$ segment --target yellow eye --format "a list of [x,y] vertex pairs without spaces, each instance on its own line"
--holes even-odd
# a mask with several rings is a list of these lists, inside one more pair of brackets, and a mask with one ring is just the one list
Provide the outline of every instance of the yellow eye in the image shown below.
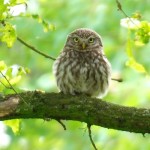
[[73,39],[75,43],[76,41],[76,43],[79,42],[79,38],[78,37],[74,37]]
[[89,38],[88,42],[89,40],[89,43],[93,43],[94,42],[94,38],[90,37],[92,38]]

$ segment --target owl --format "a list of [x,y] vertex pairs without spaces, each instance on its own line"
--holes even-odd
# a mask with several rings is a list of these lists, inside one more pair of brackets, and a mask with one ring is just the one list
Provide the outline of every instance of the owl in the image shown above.
[[53,71],[56,78],[58,88],[65,94],[77,95],[78,94],[83,94],[94,97],[98,96],[102,97],[106,95],[110,83],[111,75],[111,66],[108,60],[104,54],[103,47],[103,46],[100,35],[94,31],[90,29],[84,28],[80,28],[70,33],[67,38],[66,42],[62,51],[54,63],[53,67]]

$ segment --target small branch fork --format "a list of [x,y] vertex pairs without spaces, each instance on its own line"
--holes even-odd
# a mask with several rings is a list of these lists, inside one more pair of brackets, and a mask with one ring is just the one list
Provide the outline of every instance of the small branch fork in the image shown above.
[[55,120],[62,126],[64,130],[67,130],[65,125],[61,120],[57,119]]

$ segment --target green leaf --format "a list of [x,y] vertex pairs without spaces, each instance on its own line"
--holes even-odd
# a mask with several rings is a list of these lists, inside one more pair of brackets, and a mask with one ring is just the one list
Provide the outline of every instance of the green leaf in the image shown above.
[[18,72],[17,75],[22,75],[27,74],[31,71],[27,68],[25,68],[21,66],[18,68]]
[[14,26],[7,22],[7,23],[4,24],[6,25],[1,28],[0,29],[0,40],[1,42],[5,42],[6,43],[8,47],[12,47],[14,43],[16,40],[16,31],[14,27]]
[[43,19],[37,14],[31,14],[33,15],[27,14],[26,17],[30,17],[38,21],[38,23],[42,24],[44,32],[48,32],[50,29],[51,31],[55,30],[55,26],[52,24]]
[[11,85],[13,85],[17,83],[21,80],[21,75],[17,75],[19,76],[16,76],[10,79],[9,81]]
[[1,1],[0,4],[0,21],[3,21],[7,16],[7,10],[8,12],[7,7],[8,5],[3,3],[3,1]]
[[12,128],[12,131],[16,134],[18,134],[20,130],[20,126],[21,120],[19,119],[16,119],[12,120],[8,120],[3,122],[8,126]]
[[142,16],[139,12],[135,12],[134,14],[133,12],[132,18],[138,19],[138,20],[142,18]]
[[26,75],[27,74],[28,74],[32,71],[28,68],[25,68]]
[[143,65],[137,62],[134,58],[130,58],[126,63],[126,65],[132,68],[137,71],[142,73],[146,73],[146,71]]
[[133,54],[131,46],[132,42],[130,38],[130,28],[128,31],[128,36],[126,50],[126,54],[127,52],[128,57],[133,57]]
[[149,42],[150,36],[150,23],[147,21],[142,21],[138,30],[136,31],[135,36],[135,40],[137,43],[146,44]]
[[0,90],[4,92],[4,91],[8,92],[6,91],[10,91],[10,83],[11,85],[15,85],[22,79],[22,75],[24,75],[28,73],[29,73],[29,69],[18,65],[14,65],[9,67],[5,66],[7,65],[3,62],[5,61],[0,61],[0,71],[3,71],[3,75],[5,76],[4,78],[1,74],[0,78],[1,76],[0,81]]
[[17,0],[10,0],[9,3],[12,4],[16,4]]
[[6,72],[6,75],[10,77],[11,75],[12,77],[12,70],[14,70],[10,67],[9,66]]
[[5,61],[0,61],[0,71],[2,71],[6,69],[7,67],[7,65],[3,62]]

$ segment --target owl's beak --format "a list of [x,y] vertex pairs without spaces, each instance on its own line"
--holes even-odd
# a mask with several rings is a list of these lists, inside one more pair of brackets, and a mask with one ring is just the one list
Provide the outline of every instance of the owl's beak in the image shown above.
[[82,44],[82,48],[85,49],[86,47],[86,45],[84,41]]

